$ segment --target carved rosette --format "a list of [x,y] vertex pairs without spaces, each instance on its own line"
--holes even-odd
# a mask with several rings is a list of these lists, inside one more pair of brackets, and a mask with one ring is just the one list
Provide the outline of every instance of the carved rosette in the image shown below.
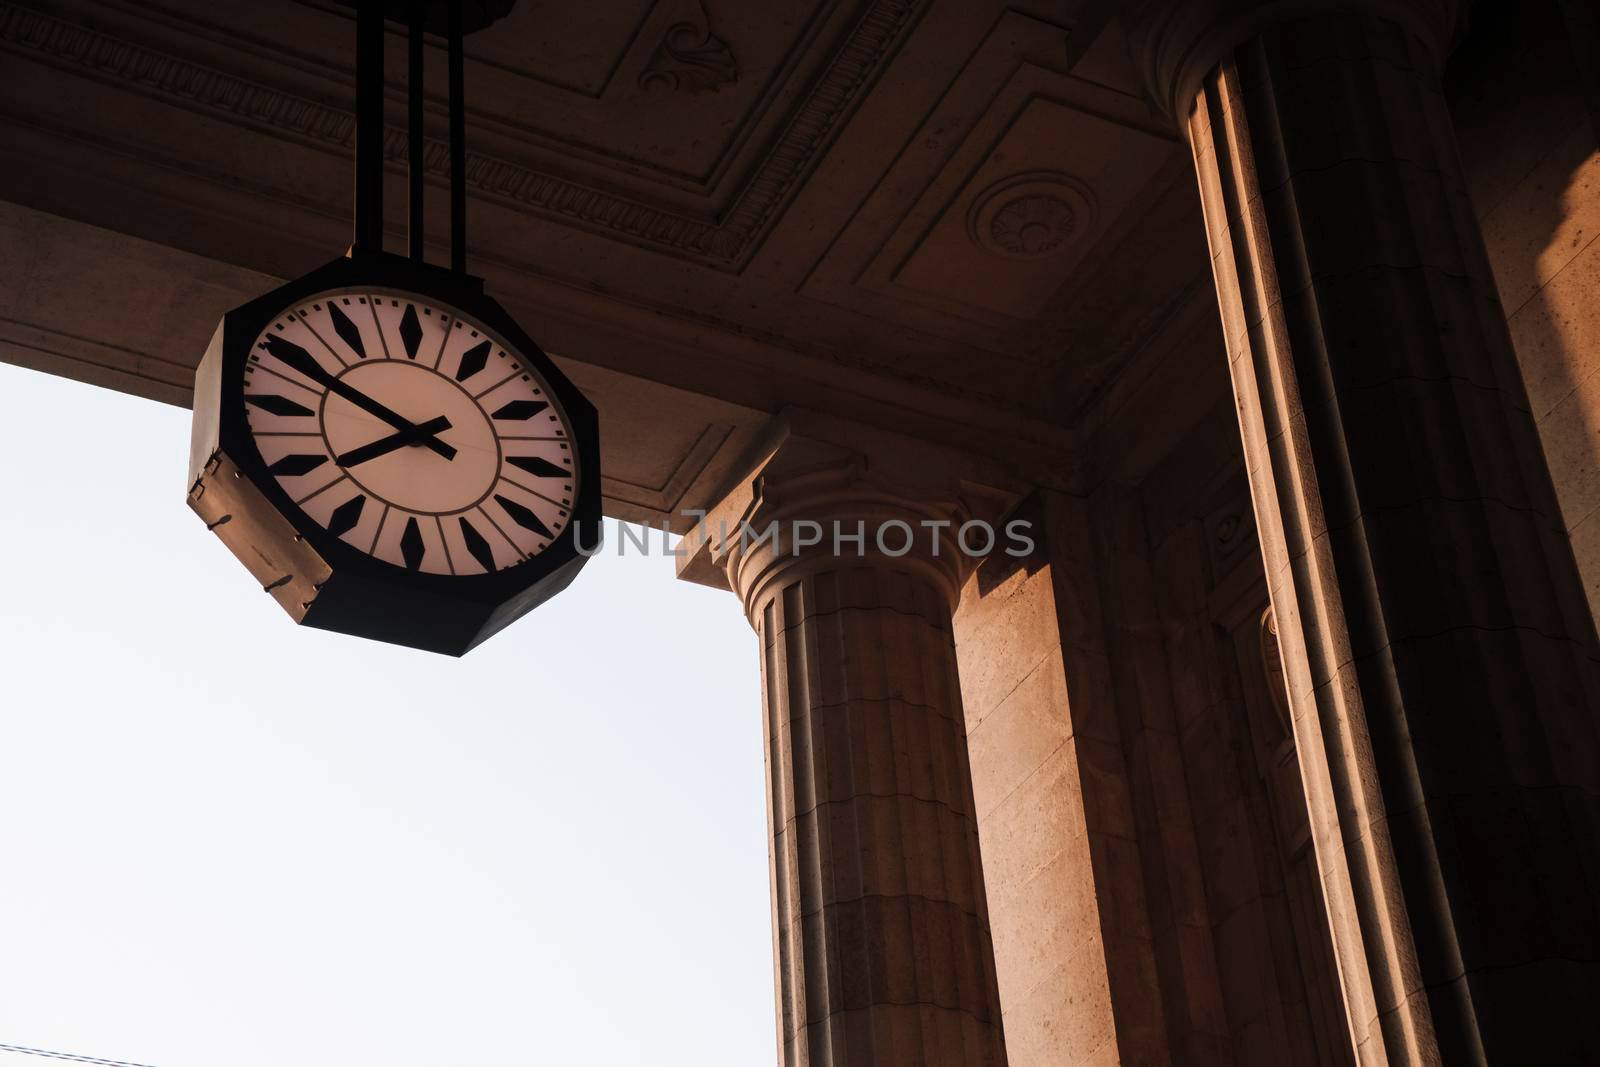
[[1011,176],[983,190],[974,200],[968,214],[968,235],[976,244],[992,253],[1009,259],[1045,259],[1067,247],[1073,235],[1093,230],[1094,200],[1088,188],[1069,175],[1053,172],[1032,172]]

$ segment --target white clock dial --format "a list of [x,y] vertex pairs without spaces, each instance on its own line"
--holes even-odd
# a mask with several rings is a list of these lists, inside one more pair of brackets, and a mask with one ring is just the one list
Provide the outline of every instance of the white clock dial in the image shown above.
[[437,574],[479,574],[508,568],[545,550],[570,523],[577,476],[570,425],[544,382],[524,360],[478,324],[447,307],[404,293],[349,289],[321,294],[285,310],[255,341],[245,368],[244,395],[248,425],[270,474],[308,517],[358,550],[399,567]]

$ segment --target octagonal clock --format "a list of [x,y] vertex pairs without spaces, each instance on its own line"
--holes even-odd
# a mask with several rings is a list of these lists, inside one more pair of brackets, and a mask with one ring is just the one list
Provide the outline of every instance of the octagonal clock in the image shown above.
[[564,587],[587,559],[581,548],[599,544],[600,494],[597,418],[594,407],[473,278],[381,253],[353,253],[226,314],[197,370],[189,503],[296,622],[459,656]]

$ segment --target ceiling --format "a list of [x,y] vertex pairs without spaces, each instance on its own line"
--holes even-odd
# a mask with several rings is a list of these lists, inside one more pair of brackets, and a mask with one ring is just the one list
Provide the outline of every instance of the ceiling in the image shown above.
[[[467,41],[471,268],[597,399],[606,428],[609,510],[631,518],[663,514],[717,487],[769,415],[787,406],[824,410],[1003,459],[1033,480],[1066,484],[1083,465],[1085,427],[1103,426],[1131,369],[1215,317],[1188,151],[1141,98],[1105,1],[740,0],[521,0],[511,17]],[[341,253],[350,233],[353,21],[333,0],[53,0],[0,0],[0,137],[14,152],[0,179],[12,250],[0,259],[0,356],[175,403],[186,401],[189,372],[223,309]],[[446,234],[443,53],[430,52],[430,232]],[[387,148],[390,248],[403,247],[405,137],[392,127]],[[402,73],[404,40],[390,38],[390,76]],[[399,123],[405,98],[392,83],[389,118]]]

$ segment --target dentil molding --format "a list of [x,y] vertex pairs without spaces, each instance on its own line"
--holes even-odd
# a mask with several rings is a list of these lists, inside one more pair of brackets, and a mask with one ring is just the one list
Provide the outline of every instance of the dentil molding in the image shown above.
[[[479,152],[467,153],[466,182],[474,195],[554,215],[621,240],[730,271],[740,270],[837,130],[929,0],[872,0],[779,132],[766,156],[753,168],[730,207],[717,219],[695,218]],[[283,136],[343,151],[353,150],[354,113],[181,58],[22,4],[0,0],[0,50],[14,50],[182,106]],[[665,47],[640,80],[660,78],[688,91],[718,88],[738,76],[732,54],[720,39],[684,24],[671,28]],[[449,180],[449,151],[443,142],[425,143],[424,172],[441,181]],[[384,158],[398,163],[406,158],[405,132],[387,128]]]

